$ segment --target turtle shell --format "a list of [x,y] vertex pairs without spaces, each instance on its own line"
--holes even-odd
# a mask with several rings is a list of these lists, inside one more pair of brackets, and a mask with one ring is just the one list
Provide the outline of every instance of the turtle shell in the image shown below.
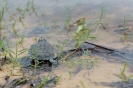
[[55,54],[55,49],[50,43],[45,40],[45,38],[41,37],[38,42],[32,45],[31,46],[28,52],[29,56],[30,56],[35,59],[38,60],[49,60],[55,58],[56,52]]

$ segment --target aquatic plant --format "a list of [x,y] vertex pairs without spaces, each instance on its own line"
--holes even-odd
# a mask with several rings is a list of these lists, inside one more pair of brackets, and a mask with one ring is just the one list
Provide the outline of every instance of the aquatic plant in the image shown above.
[[20,23],[21,21],[22,27],[25,27],[26,29],[26,27],[23,21],[22,20],[21,16],[19,19]]
[[126,76],[125,71],[126,71],[127,63],[128,62],[125,62],[123,67],[122,71],[119,76],[124,82],[126,82],[130,81],[133,76],[133,75]]
[[62,76],[58,76],[54,81],[55,85],[56,84],[60,81],[61,77]]
[[127,23],[126,18],[125,16],[123,22],[123,29],[122,30],[124,37],[125,40],[128,36],[126,32],[125,31],[127,30],[126,25],[126,21]]
[[82,88],[85,88],[83,81],[80,80],[80,85],[81,83]]
[[53,24],[52,28],[56,29],[57,27],[57,20],[53,20],[52,22]]
[[4,13],[5,9],[4,11],[4,6],[0,12],[0,39],[1,41],[2,33],[2,24]]
[[30,8],[31,2],[27,2],[27,6],[26,11],[28,11],[30,16],[31,16]]
[[26,48],[19,50],[20,45],[22,45],[24,38],[25,37],[21,37],[20,41],[18,41],[15,45],[15,51],[14,51],[10,48],[11,44],[11,42],[7,41],[6,40],[6,44],[7,42],[6,47],[3,47],[4,49],[3,53],[4,51],[4,55],[6,58],[8,54],[9,58],[9,59],[12,65],[12,70],[11,70],[13,74],[13,72],[14,68],[19,66],[20,68],[21,64],[19,62],[20,59],[17,57],[27,51],[27,49]]
[[0,47],[1,55],[3,55],[3,58],[2,59],[6,60],[7,53],[5,52],[5,48],[6,46],[4,44],[4,39],[1,39],[0,42]]
[[85,54],[83,58],[83,59],[80,60],[81,63],[84,63],[84,65],[90,68],[94,67],[92,66],[97,66],[98,64],[101,60],[100,59],[95,57],[91,57],[89,54],[89,50],[88,50],[84,52]]
[[30,51],[33,55],[33,57],[32,57],[34,61],[34,64],[32,66],[36,69],[41,66],[38,65],[42,62],[39,62],[37,59],[37,52],[42,48],[40,47],[41,48],[36,48],[32,51]]
[[82,19],[77,20],[74,24],[78,25],[78,28],[74,33],[71,39],[70,39],[66,41],[65,42],[63,45],[61,45],[57,43],[57,46],[61,49],[59,50],[63,51],[64,47],[72,41],[75,40],[73,41],[77,40],[76,41],[74,48],[76,48],[75,51],[74,51],[69,54],[65,56],[61,59],[62,61],[67,59],[77,51],[82,43],[83,43],[87,40],[89,39],[93,39],[97,37],[91,35],[91,27],[86,27],[85,22],[85,18],[80,18]]
[[19,50],[19,45],[22,45],[23,43],[24,37],[21,37],[20,41],[16,43],[15,48],[15,52],[11,50],[10,50],[14,55],[15,53],[15,58],[19,58],[17,57],[28,50],[26,49]]
[[12,26],[13,33],[17,36],[18,36],[18,31],[15,29],[16,21],[14,18],[14,22]]
[[67,18],[68,17],[66,21],[64,26],[67,27],[69,24],[71,20],[71,16],[70,12],[68,8],[65,8],[69,11],[68,12]]
[[50,77],[50,72],[42,81],[41,84],[36,88],[43,88],[46,84],[48,80],[49,75]]
[[105,20],[102,20],[104,11],[104,8],[101,4],[101,13],[100,17],[99,22],[103,28],[104,29],[106,29],[105,25],[104,27],[103,24]]
[[80,67],[87,68],[91,68],[95,66],[98,66],[98,64],[101,60],[99,58],[88,56],[90,55],[86,55],[84,56],[83,56],[75,58],[67,59],[67,61],[62,61],[62,62],[66,67],[71,68],[76,68],[80,66]]
[[0,12],[0,27],[2,27],[2,22],[4,14],[4,6]]
[[124,27],[123,32],[126,28],[126,17],[124,17],[123,26]]
[[104,8],[101,4],[101,13],[99,21],[101,21],[103,17],[104,9]]
[[89,26],[89,28],[84,26],[86,25],[84,24],[80,25],[79,26],[75,33],[73,37],[73,39],[76,39],[76,42],[75,46],[77,49],[80,45],[80,44],[84,43],[87,39],[97,38],[91,35],[91,28]]
[[26,7],[23,12],[19,7],[18,9],[19,13],[21,11],[22,12],[21,17],[22,18],[24,18],[27,11],[28,13],[29,11],[30,16],[31,15],[30,11],[31,9],[29,8],[32,8],[33,10],[34,6],[34,0],[31,1],[33,2],[28,1],[26,5]]
[[103,24],[106,20],[107,19],[103,19],[104,9],[104,8],[101,4],[101,12],[99,20],[94,21],[94,25],[98,25],[97,26],[96,34],[97,32],[99,27],[102,26],[103,29],[107,29],[106,28]]
[[38,16],[36,10],[34,2],[34,0],[32,0],[31,5],[31,7],[35,15]]
[[22,12],[22,8],[21,10],[19,5],[17,8],[17,10],[21,15]]
[[27,11],[27,9],[25,9],[21,15],[20,19],[21,17],[21,19],[24,18]]
[[65,40],[63,43],[55,42],[56,43],[56,47],[59,49],[59,53],[63,53],[62,52],[67,44],[72,40]]
[[68,74],[69,72],[69,78],[70,80],[73,76],[73,75],[69,70]]

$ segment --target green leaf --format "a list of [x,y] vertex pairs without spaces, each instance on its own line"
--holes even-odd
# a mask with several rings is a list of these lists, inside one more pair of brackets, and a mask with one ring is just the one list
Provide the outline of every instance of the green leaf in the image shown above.
[[21,37],[20,41],[17,43],[22,44],[23,41],[25,37],[23,37],[25,36]]
[[8,51],[8,55],[12,58],[13,58],[12,54],[9,52]]
[[29,50],[27,49],[23,49],[21,50],[17,51],[20,52],[21,52]]
[[50,77],[50,72],[44,80],[42,80],[42,82],[39,86],[38,88],[43,88],[43,85],[44,87],[46,83],[48,80],[49,75]]
[[131,75],[127,77],[127,81],[131,81],[130,80],[133,76],[133,75]]
[[11,50],[9,51],[12,52],[14,55],[15,53],[15,52]]
[[21,52],[17,55],[20,55],[27,51],[27,49],[24,49],[18,52]]
[[95,36],[89,36],[89,38],[98,38]]
[[79,26],[76,32],[77,33],[79,33],[84,27],[84,25],[80,25],[82,26]]

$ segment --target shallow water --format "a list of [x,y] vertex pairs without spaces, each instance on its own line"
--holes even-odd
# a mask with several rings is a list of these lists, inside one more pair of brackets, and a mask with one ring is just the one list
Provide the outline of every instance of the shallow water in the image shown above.
[[[84,17],[87,20],[84,22],[88,23],[91,22],[100,18],[101,10],[101,4],[104,8],[104,14],[102,19],[103,19],[107,20],[102,24],[106,27],[106,30],[101,27],[100,26],[96,34],[96,28],[93,29],[92,34],[93,35],[97,37],[96,39],[87,41],[100,45],[120,50],[124,48],[126,46],[128,50],[132,50],[133,44],[132,32],[133,30],[132,23],[133,25],[133,1],[131,0],[110,0],[112,1],[106,0],[54,0],[33,0],[34,2],[34,6],[35,10],[33,10],[32,5],[32,0],[26,1],[28,0],[7,0],[8,4],[6,9],[5,7],[5,11],[2,24],[3,24],[2,35],[5,36],[15,45],[15,42],[18,41],[21,36],[25,36],[23,47],[28,48],[37,41],[34,39],[43,36],[45,36],[49,42],[55,46],[56,42],[63,43],[66,39],[70,39],[75,31],[76,31],[77,27],[74,27],[70,28],[72,30],[67,34],[68,29],[63,26],[68,23],[67,22],[68,18],[70,20],[67,26],[68,27],[70,23],[71,24],[75,22],[79,19]],[[112,69],[109,69],[110,72],[111,76],[109,75],[108,74],[106,78],[102,79],[102,77],[98,77],[98,83],[101,79],[107,81],[108,77],[114,77],[114,79],[112,78],[110,82],[117,81],[119,80],[113,76],[112,75],[116,72],[116,74],[119,73],[119,69],[120,69],[122,65],[117,64],[112,64],[105,61],[105,65],[108,64],[106,68],[114,67],[113,68],[117,67],[116,70]],[[124,39],[124,35],[119,33],[115,32],[115,30],[119,30],[118,26],[124,24],[124,16],[126,19],[126,28],[129,28],[129,32],[130,34],[127,39]],[[66,76],[66,79],[69,84],[70,82],[74,83],[75,79],[79,79],[83,77],[80,75],[83,75],[85,71],[83,71],[79,74],[77,75],[81,76],[76,78],[76,77],[72,80],[67,79],[66,73],[65,73],[61,71],[61,74],[64,75],[64,80]],[[56,88],[68,88],[69,85],[66,84],[62,82],[61,86]],[[66,50],[71,49],[72,46],[73,48],[73,43],[69,43],[65,48]],[[0,0],[1,6],[5,6],[5,2],[4,0]],[[76,81],[71,87],[76,87],[79,82],[80,81]],[[94,84],[90,82],[89,84],[91,84],[92,88],[97,88],[98,85],[94,85]],[[27,8],[28,3],[29,1],[29,11],[27,11],[23,14],[25,9]],[[97,79],[94,79],[95,75],[99,75],[97,74],[93,75],[93,72],[91,78],[92,76],[93,81],[96,81]],[[82,79],[87,87],[88,83],[84,81],[88,80],[89,79]],[[22,17],[22,13],[25,17],[20,20],[19,18]],[[24,55],[20,55],[20,57],[27,55],[27,53],[22,54]],[[104,71],[105,69],[103,69],[99,67],[100,71]],[[20,8],[21,10],[20,12],[16,9]],[[100,75],[104,76],[105,73],[104,72]],[[13,25],[16,20],[15,26],[13,28]],[[55,72],[56,74],[60,74],[56,71]],[[103,86],[98,87],[100,88],[104,88]],[[98,74],[98,70],[93,70],[96,71]],[[112,70],[115,71],[111,73]],[[105,87],[105,88],[109,88],[110,87]],[[103,64],[102,67],[104,67]],[[16,31],[16,36],[15,34]],[[13,48],[14,50],[14,45]]]
[[[38,1],[34,0],[35,13],[30,7],[29,11],[25,12],[24,18],[23,18],[21,23],[19,20],[19,16],[20,18],[22,13],[23,15],[24,10],[27,6],[28,1],[26,0],[21,1],[9,0],[7,5],[8,11],[5,10],[3,23],[4,23],[6,27],[4,28],[3,29],[3,33],[8,37],[14,37],[12,26],[14,22],[12,19],[9,23],[9,20],[12,16],[12,14],[16,14],[12,17],[16,20],[16,23],[14,27],[17,32],[18,35],[25,36],[30,36],[34,37],[45,36],[52,37],[56,36],[55,32],[58,33],[58,31],[65,32],[63,31],[67,29],[66,28],[64,28],[64,26],[67,20],[70,18],[70,22],[68,23],[72,23],[83,17],[86,18],[86,23],[90,22],[91,21],[96,20],[100,18],[101,11],[101,7],[99,6],[103,5],[105,11],[104,12],[103,19],[107,19],[106,20],[104,24],[107,29],[108,30],[103,30],[100,26],[100,28],[97,38],[102,37],[103,40],[108,42],[109,41],[105,40],[105,37],[109,39],[111,41],[116,42],[118,42],[114,40],[118,38],[120,39],[122,37],[116,33],[112,32],[117,29],[118,29],[118,26],[123,24],[124,17],[126,17],[127,21],[126,23],[126,27],[130,28],[132,31],[132,26],[131,28],[132,22],[132,14],[133,16],[132,9],[131,9],[133,6],[131,2],[133,1],[129,0],[125,1],[123,0],[119,0],[115,1],[115,0],[110,1],[106,0],[98,0],[100,1],[93,0],[87,1],[89,0],[77,0],[75,1],[67,0],[67,3],[65,0],[59,1],[61,0],[44,0],[46,1],[42,0]],[[22,9],[21,13],[20,13],[16,10],[19,6],[20,9]],[[49,30],[49,32],[44,33],[44,30]],[[29,7],[31,4],[31,0],[30,2],[29,0],[30,4]],[[71,28],[74,30],[75,30],[75,28]],[[63,33],[59,35],[64,35]],[[10,33],[9,35],[9,31],[10,29]],[[55,40],[57,40],[56,37]],[[50,35],[52,34],[53,36]],[[38,28],[38,32],[37,30]]]

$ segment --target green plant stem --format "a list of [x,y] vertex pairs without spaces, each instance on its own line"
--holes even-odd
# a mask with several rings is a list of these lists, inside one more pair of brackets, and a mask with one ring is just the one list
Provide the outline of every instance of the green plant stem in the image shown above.
[[38,88],[43,88],[46,84],[47,80],[48,82],[48,77],[50,76],[50,72],[44,80],[42,80],[42,81]]
[[3,6],[0,16],[0,26],[2,23],[4,12],[4,8]]
[[124,65],[124,67],[121,73],[121,75],[124,75],[125,69],[126,71],[127,62],[125,62]]
[[16,44],[16,59],[18,56],[18,44]]
[[104,10],[103,6],[101,4],[101,10],[102,10],[99,21],[101,21],[103,16]]
[[80,83],[82,87],[82,88],[86,88],[85,87],[82,81],[80,81]]
[[124,27],[123,32],[126,28],[126,17],[124,17],[124,20],[123,25]]
[[3,6],[0,16],[0,39],[1,41],[2,33],[2,22],[4,14],[4,8]]
[[106,29],[106,27],[102,25],[104,24],[101,22],[103,17],[104,9],[104,8],[101,4],[101,11],[102,9],[99,21],[101,26],[104,28],[102,29]]

